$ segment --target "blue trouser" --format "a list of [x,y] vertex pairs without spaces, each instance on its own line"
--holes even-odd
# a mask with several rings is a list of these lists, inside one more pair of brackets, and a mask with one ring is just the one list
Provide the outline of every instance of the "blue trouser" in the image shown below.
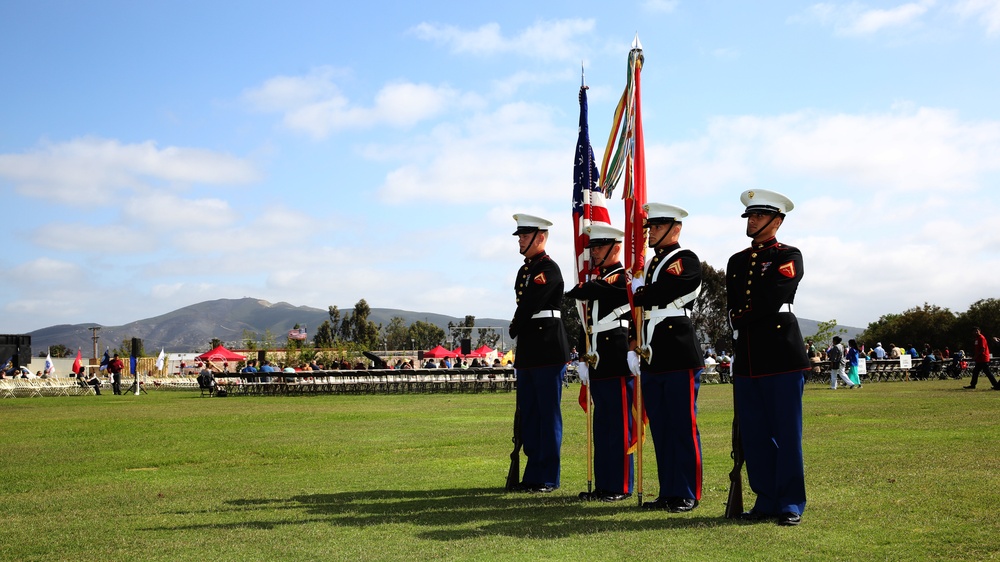
[[776,515],[789,512],[802,514],[806,503],[802,441],[802,400],[806,370],[780,374],[752,377],[734,376],[734,396],[750,487],[757,495],[754,512],[766,515]]
[[634,379],[630,376],[601,379],[591,379],[591,394],[594,405],[593,416],[594,469],[595,491],[619,494],[629,494],[633,493],[634,475],[633,457],[627,452],[632,440]]
[[561,410],[562,378],[566,368],[565,364],[553,366],[525,368],[516,368],[517,386],[517,404],[520,411],[521,434],[524,453],[527,458],[522,483],[526,485],[544,485],[558,487],[560,483],[560,451],[563,432]]
[[643,405],[649,420],[649,427],[655,451],[659,489],[659,498],[683,498],[700,500],[702,489],[702,460],[700,436],[697,426],[697,397],[700,386],[700,376],[703,369],[695,369],[654,373],[643,371],[641,378]]

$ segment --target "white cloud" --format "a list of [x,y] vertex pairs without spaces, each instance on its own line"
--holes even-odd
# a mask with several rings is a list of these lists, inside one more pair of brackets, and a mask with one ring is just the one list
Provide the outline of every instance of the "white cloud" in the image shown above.
[[1000,34],[1000,0],[963,0],[956,3],[952,8],[963,18],[975,18],[986,28],[988,35],[996,35]]
[[227,201],[216,198],[186,199],[165,191],[150,191],[131,198],[123,203],[123,218],[134,224],[140,224],[158,229],[174,229],[199,224],[208,224],[216,228],[228,227],[240,219]]
[[340,90],[334,82],[336,78],[346,77],[347,73],[328,66],[319,66],[303,76],[276,76],[265,81],[261,86],[244,91],[242,98],[258,111],[275,112],[287,111],[322,100],[340,97]]
[[40,246],[51,250],[79,254],[133,255],[147,252],[160,244],[153,234],[142,229],[121,224],[107,224],[97,225],[78,223],[74,224],[62,223],[51,223],[32,232],[33,241]]
[[79,267],[74,264],[68,262],[42,257],[19,265],[13,268],[12,274],[18,277],[32,280],[36,282],[57,279],[65,279],[74,277],[79,274]]
[[568,19],[552,21],[540,21],[515,36],[504,37],[498,23],[485,24],[474,30],[468,31],[454,26],[425,23],[421,23],[410,30],[417,38],[449,46],[453,53],[480,55],[514,54],[526,57],[547,60],[578,60],[585,51],[584,44],[577,42],[577,38],[591,33],[595,27],[595,19]]
[[305,133],[316,139],[322,139],[335,131],[370,128],[383,125],[399,128],[407,128],[457,107],[477,106],[480,102],[477,96],[462,93],[446,85],[438,86],[405,82],[396,82],[385,85],[376,95],[371,106],[365,107],[351,102],[333,81],[338,74],[328,67],[321,67],[302,77],[280,76],[267,80],[262,86],[244,91],[243,98],[257,111],[283,113],[282,125],[289,130]]
[[458,127],[443,127],[434,131],[429,139],[414,144],[434,149],[429,153],[421,149],[416,155],[410,147],[372,147],[369,152],[380,152],[382,157],[393,153],[405,159],[405,163],[388,173],[379,193],[383,200],[394,203],[416,200],[439,199],[455,202],[481,201],[485,193],[503,193],[505,197],[517,198],[562,197],[564,193],[555,193],[549,186],[564,183],[570,178],[566,168],[572,161],[572,141],[565,140],[575,138],[575,131],[559,131],[552,124],[548,108],[529,104],[517,103],[502,106],[492,113],[472,116]]
[[1000,171],[1000,121],[962,122],[954,112],[931,108],[920,108],[889,113],[858,115],[802,112],[770,117],[746,116],[714,119],[703,138],[668,146],[647,148],[651,175],[662,175],[666,185],[693,184],[712,188],[732,182],[754,182],[767,173],[809,179],[814,182],[849,183],[897,193],[932,192],[936,190],[965,191],[982,187],[983,174]]
[[239,184],[259,180],[259,173],[251,163],[232,156],[201,149],[177,147],[158,148],[154,140],[136,144],[123,144],[117,140],[86,137],[63,143],[46,143],[33,151],[21,154],[0,154],[0,176],[10,180],[21,194],[65,204],[84,205],[96,205],[108,203],[122,191],[129,191],[162,182],[184,184],[200,183],[215,184]]
[[506,77],[493,81],[490,92],[500,99],[508,99],[516,93],[524,86],[537,86],[549,84],[556,82],[565,82],[579,77],[580,74],[568,70],[559,72],[536,72],[520,71]]
[[871,8],[861,3],[853,2],[847,4],[837,3],[818,3],[811,6],[801,15],[792,17],[789,21],[817,21],[824,25],[832,26],[836,33],[843,35],[870,35],[888,29],[915,25],[935,4],[936,0],[919,0],[921,1],[902,4],[886,9]]
[[246,266],[246,252],[258,253],[253,259],[266,264],[272,258],[283,263],[285,257],[280,251],[274,256],[258,254],[262,251],[287,248],[290,240],[297,239],[301,242],[305,242],[301,233],[318,234],[326,230],[324,226],[305,213],[278,206],[269,208],[257,218],[239,217],[238,222],[222,223],[214,221],[210,215],[194,217],[187,221],[170,236],[170,241],[180,253],[195,256],[202,256],[218,265],[220,272],[225,272],[227,266],[233,271],[243,270]]

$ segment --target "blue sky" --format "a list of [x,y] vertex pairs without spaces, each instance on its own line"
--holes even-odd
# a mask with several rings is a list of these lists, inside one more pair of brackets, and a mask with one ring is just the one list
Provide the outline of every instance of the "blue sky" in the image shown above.
[[[486,2],[164,2],[11,0],[0,4],[0,188],[7,212],[0,286],[0,333],[18,333],[63,323],[120,324],[210,299],[252,297],[301,305],[350,307],[362,297],[373,307],[504,318],[513,314],[513,277],[520,263],[511,214],[526,211],[555,221],[549,251],[571,276],[571,188],[581,62],[587,67],[592,143],[600,158],[625,79],[628,48],[637,31],[646,55],[642,83],[649,199],[688,208],[682,243],[718,269],[747,243],[738,195],[749,188],[775,189],[796,202],[778,238],[804,250],[806,272],[795,304],[799,316],[859,326],[928,301],[961,312],[979,298],[996,297],[1000,262],[1000,106],[1000,0],[856,2]],[[615,222],[621,224],[621,200],[609,200]]]

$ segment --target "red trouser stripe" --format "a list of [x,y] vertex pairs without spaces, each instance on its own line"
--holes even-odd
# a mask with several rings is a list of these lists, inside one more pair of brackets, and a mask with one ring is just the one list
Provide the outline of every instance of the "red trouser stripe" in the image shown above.
[[621,411],[623,417],[621,425],[623,429],[623,449],[622,453],[623,463],[623,479],[621,493],[625,494],[629,493],[629,462],[630,456],[627,452],[630,446],[629,433],[631,427],[628,420],[630,411],[628,403],[627,388],[627,379],[621,376],[620,381]]
[[702,490],[702,455],[698,438],[695,397],[695,370],[690,370],[688,375],[689,385],[689,394],[691,407],[690,411],[691,429],[692,433],[691,437],[695,453],[696,484],[695,495],[695,499],[700,501]]

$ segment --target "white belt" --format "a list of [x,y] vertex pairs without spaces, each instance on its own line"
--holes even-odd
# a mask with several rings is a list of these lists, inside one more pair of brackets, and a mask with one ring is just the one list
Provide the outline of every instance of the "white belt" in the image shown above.
[[648,310],[644,310],[643,315],[644,320],[648,320],[662,318],[671,317],[688,316],[688,310],[685,308],[677,308],[672,307],[667,308]]
[[784,303],[780,305],[778,313],[779,312],[785,312],[794,313],[793,303]]
[[630,323],[626,320],[613,320],[613,321],[601,323],[593,327],[593,333],[599,333],[619,328],[628,328]]
[[561,318],[561,311],[557,310],[541,310],[530,317],[534,319],[545,318]]

